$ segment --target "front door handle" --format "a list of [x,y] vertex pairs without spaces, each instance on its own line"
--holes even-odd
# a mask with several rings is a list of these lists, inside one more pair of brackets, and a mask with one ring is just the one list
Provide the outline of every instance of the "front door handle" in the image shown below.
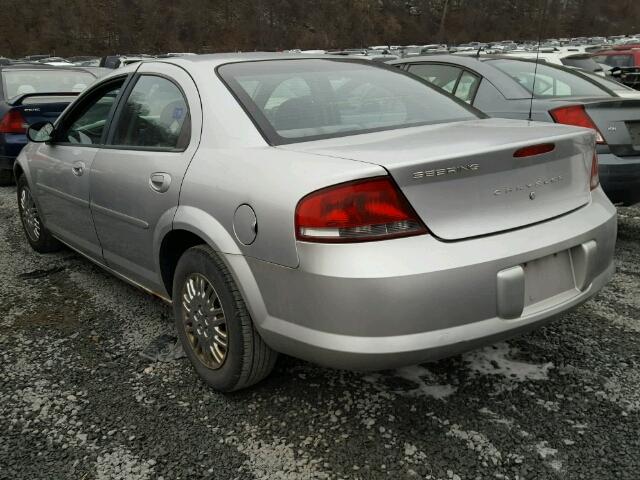
[[84,162],[78,161],[73,164],[72,169],[72,173],[76,176],[82,176],[84,172],[85,166]]
[[171,177],[168,173],[157,172],[150,175],[149,184],[151,189],[157,192],[162,193],[166,192],[169,188],[171,183]]

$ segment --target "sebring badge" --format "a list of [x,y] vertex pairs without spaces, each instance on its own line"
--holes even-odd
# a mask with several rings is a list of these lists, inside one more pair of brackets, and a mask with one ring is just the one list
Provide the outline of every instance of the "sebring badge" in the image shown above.
[[468,164],[466,165],[461,165],[450,167],[428,170],[414,172],[411,176],[415,179],[419,179],[429,177],[436,177],[448,175],[455,175],[471,171],[476,171],[480,169],[480,164]]

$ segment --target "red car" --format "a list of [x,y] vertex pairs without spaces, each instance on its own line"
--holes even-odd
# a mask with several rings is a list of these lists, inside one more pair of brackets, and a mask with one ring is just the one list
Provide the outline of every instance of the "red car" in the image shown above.
[[600,51],[596,53],[593,57],[596,62],[614,67],[640,67],[640,44],[634,44],[632,45],[625,45],[614,47],[613,49]]
[[612,70],[611,72],[612,76],[622,83],[636,89],[640,89],[640,44],[634,44],[632,45],[621,45],[609,50],[600,51],[593,55],[593,59],[598,63],[610,66]]

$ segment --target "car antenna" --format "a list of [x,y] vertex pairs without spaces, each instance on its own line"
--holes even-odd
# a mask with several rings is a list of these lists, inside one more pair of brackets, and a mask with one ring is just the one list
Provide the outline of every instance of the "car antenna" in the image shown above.
[[535,93],[535,89],[539,59],[539,56],[541,44],[542,32],[546,15],[548,0],[543,0],[543,7],[538,33],[538,41],[537,46],[533,80],[531,92],[530,106],[528,120],[531,121],[533,120],[532,116],[533,104]]

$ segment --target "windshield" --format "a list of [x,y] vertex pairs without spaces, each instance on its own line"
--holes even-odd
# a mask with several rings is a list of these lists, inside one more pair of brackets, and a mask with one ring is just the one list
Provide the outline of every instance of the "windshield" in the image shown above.
[[2,72],[2,78],[4,95],[7,100],[21,95],[33,93],[62,93],[81,92],[96,79],[92,74],[83,71],[61,70],[31,69],[33,70],[6,70]]
[[593,57],[596,62],[600,63],[605,64],[611,67],[634,67],[634,59],[632,55],[628,54],[615,54],[613,55],[597,55]]
[[526,89],[529,93],[533,92],[536,97],[559,97],[582,96],[612,96],[606,90],[575,74],[546,64],[539,63],[536,70],[536,64],[532,62],[513,60],[500,59],[490,60],[491,64],[508,75]]
[[349,135],[374,131],[479,118],[474,111],[419,80],[397,70],[367,62],[326,59],[306,59],[302,60],[281,60],[227,64],[218,69],[219,74],[253,118],[272,145]]
[[561,59],[562,63],[567,66],[579,68],[590,71],[594,72],[598,72],[603,70],[601,66],[590,57],[578,56],[569,56]]

